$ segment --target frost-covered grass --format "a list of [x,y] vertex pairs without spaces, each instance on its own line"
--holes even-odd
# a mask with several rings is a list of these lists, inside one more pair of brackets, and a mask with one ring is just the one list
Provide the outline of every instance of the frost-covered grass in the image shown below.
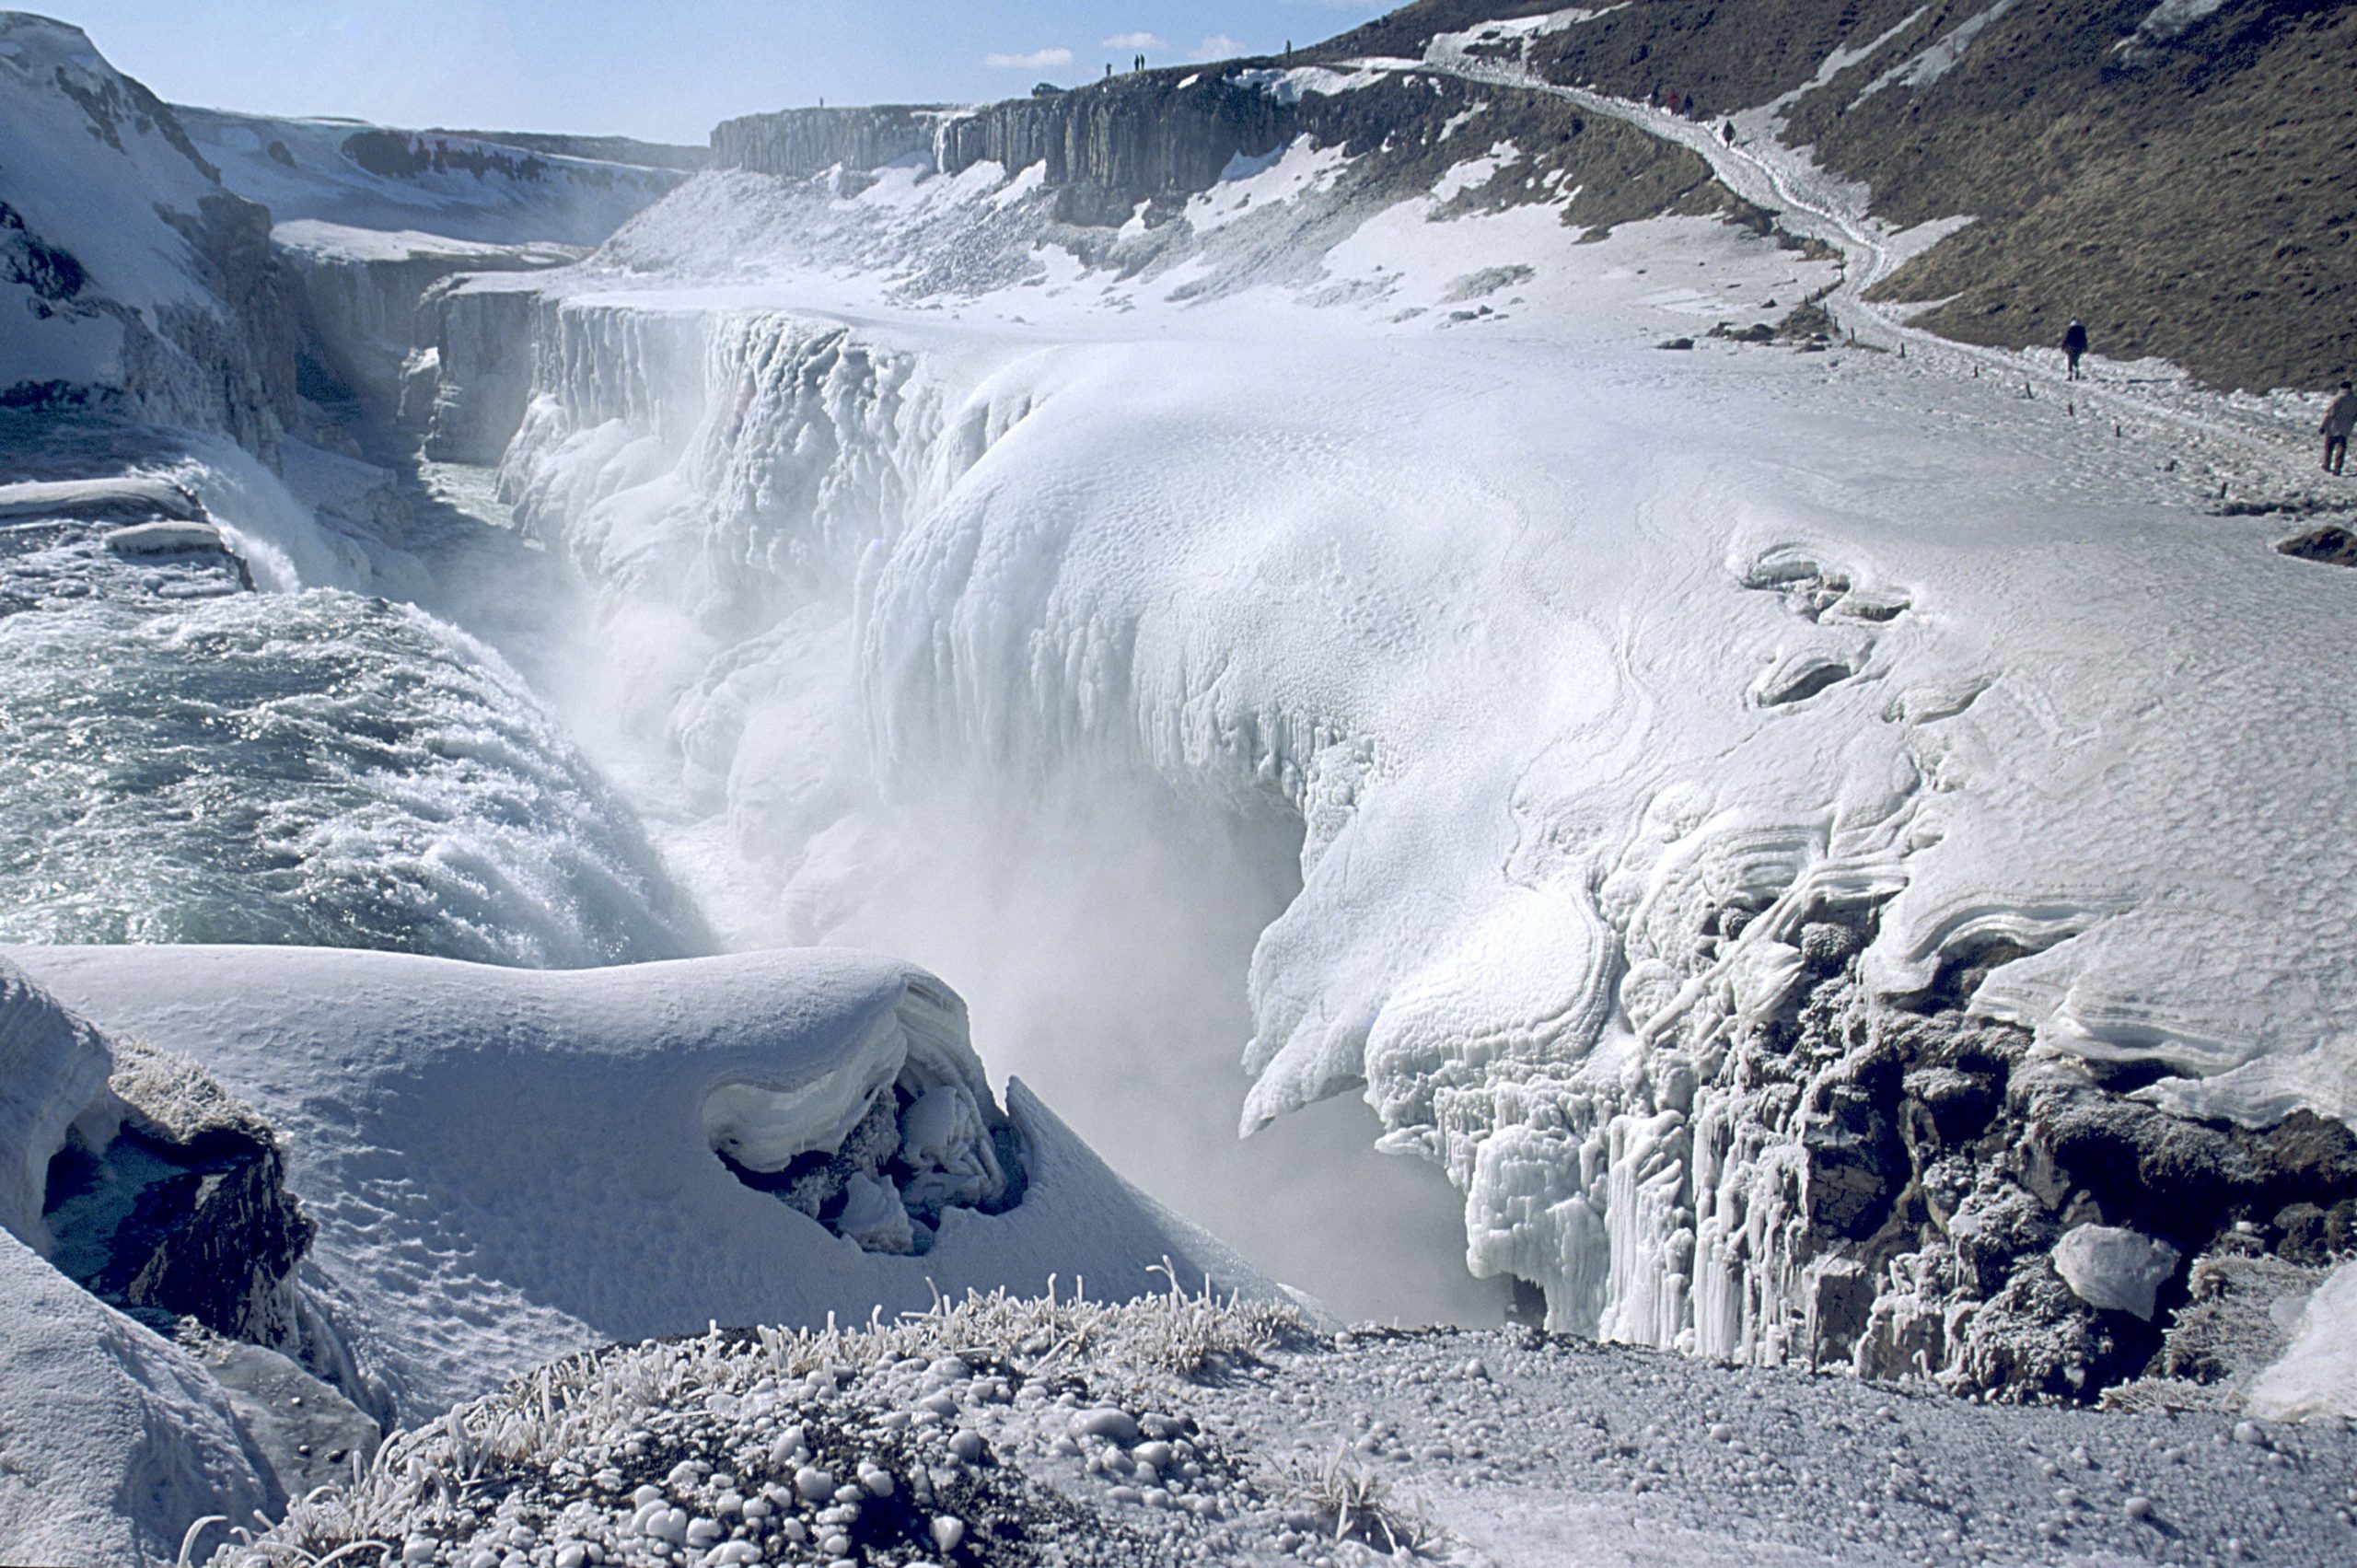
[[[949,1556],[970,1521],[946,1510],[953,1496],[996,1510],[990,1517],[1057,1513],[1062,1504],[1002,1473],[992,1453],[1007,1444],[1096,1455],[1088,1469],[1152,1467],[1167,1507],[1248,1482],[1190,1438],[1193,1425],[1144,1409],[1173,1383],[1223,1376],[1282,1346],[1309,1343],[1310,1330],[1294,1308],[1186,1293],[1167,1267],[1167,1292],[1119,1303],[1088,1300],[1082,1289],[1034,1297],[973,1293],[923,1312],[844,1329],[720,1330],[566,1358],[388,1443],[349,1486],[323,1488],[295,1503],[282,1522],[258,1533],[241,1525],[210,1559],[216,1568],[312,1568],[356,1555],[408,1563],[510,1564],[519,1527],[537,1549],[525,1561],[576,1568],[586,1562],[657,1562],[684,1541],[712,1568],[824,1547],[834,1530],[866,1551],[891,1551],[907,1537]],[[1373,1488],[1337,1469],[1301,1484],[1338,1539],[1409,1540]],[[994,1411],[1032,1416],[1016,1430],[989,1417]],[[697,1511],[672,1518],[667,1495]],[[724,1533],[751,1553],[722,1552]]]
[[1791,1371],[1712,1366],[1673,1355],[1515,1331],[1306,1331],[1295,1315],[1172,1291],[1129,1304],[976,1295],[901,1318],[801,1332],[739,1330],[622,1347],[556,1364],[394,1441],[355,1484],[303,1499],[276,1529],[239,1532],[213,1554],[214,1568],[312,1568],[334,1561],[431,1568],[749,1568],[749,1564],[1273,1564],[1355,1568],[1379,1562],[1937,1563],[2103,1561],[2340,1562],[2357,1541],[2356,1433],[2340,1421],[2282,1425],[2217,1412],[2020,1409]]

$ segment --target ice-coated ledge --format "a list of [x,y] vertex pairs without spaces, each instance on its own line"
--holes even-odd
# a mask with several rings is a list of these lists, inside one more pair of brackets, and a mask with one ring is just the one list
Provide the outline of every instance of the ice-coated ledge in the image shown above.
[[1019,1084],[1009,1086],[1006,1112],[1029,1179],[1019,1204],[997,1215],[950,1206],[923,1258],[871,1253],[738,1178],[715,1156],[705,1110],[712,1089],[726,1084],[811,1085],[840,1072],[868,1081],[881,1054],[917,1060],[990,1103],[954,997],[931,978],[892,960],[843,951],[774,952],[600,970],[530,971],[319,948],[10,948],[11,958],[103,1029],[163,1043],[201,1063],[270,1121],[287,1155],[287,1182],[319,1228],[304,1280],[352,1353],[354,1377],[406,1420],[429,1415],[551,1358],[606,1342],[702,1330],[709,1322],[807,1324],[928,1306],[937,1289],[1044,1289],[1051,1274],[1110,1298],[1155,1289],[1167,1255],[1189,1281],[1264,1295],[1275,1288],[1225,1248],[1119,1180]]
[[[521,517],[594,584],[620,701],[668,748],[683,791],[802,929],[858,911],[896,796],[965,779],[1013,795],[1074,765],[1150,775],[1194,807],[1300,824],[1302,889],[1254,955],[1247,1129],[1333,1094],[1364,1093],[1395,1146],[1430,1157],[1465,1191],[1469,1260],[1543,1285],[1552,1327],[1760,1360],[1865,1354],[1875,1368],[2018,1376],[2016,1349],[1925,1327],[2018,1281],[2038,1309],[2088,1314],[2050,1266],[2077,1191],[1980,1194],[1933,1288],[1911,1277],[1910,1182],[1980,1144],[2029,1147],[2039,1117],[2083,1090],[2140,1138],[2147,1105],[2253,1132],[2299,1113],[2357,1117],[2357,973],[2313,964],[2350,899],[2348,869],[2310,851],[2345,830],[2357,749],[2333,676],[2357,651],[2337,580],[2271,554],[2236,524],[2189,528],[2177,447],[2096,436],[2082,408],[1858,353],[1655,354],[1662,327],[1806,296],[1816,265],[1722,227],[1662,219],[1567,245],[1577,204],[1510,142],[1438,158],[1426,194],[1366,184],[1366,159],[1302,142],[1262,168],[1084,240],[1054,226],[1030,175],[884,169],[871,181],[706,175],[634,221],[590,264],[540,280],[533,395],[503,470]],[[2271,1222],[2272,1176],[2201,1207],[2202,1225]],[[1880,1075],[1866,1043],[1887,1038],[1917,1077]],[[1919,1113],[1963,1130],[1910,1144]],[[2094,1220],[2146,1227],[2125,1198]],[[1491,210],[1502,189],[1555,194]],[[2214,1230],[2169,1234],[2191,1258]]]

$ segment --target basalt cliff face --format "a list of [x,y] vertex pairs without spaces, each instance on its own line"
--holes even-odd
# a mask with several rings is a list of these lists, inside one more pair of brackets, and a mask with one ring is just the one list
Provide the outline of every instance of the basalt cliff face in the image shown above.
[[714,166],[798,179],[839,167],[852,178],[907,161],[949,175],[989,162],[1013,173],[1037,166],[1062,222],[1084,226],[1115,226],[1139,215],[1155,225],[1225,176],[1306,137],[1310,145],[1346,151],[1367,194],[1428,192],[1445,169],[1478,149],[1452,135],[1478,104],[1485,138],[1513,140],[1538,166],[1471,195],[1474,205],[1558,200],[1561,189],[1578,189],[1564,221],[1593,231],[1653,215],[1725,213],[1757,224],[1761,216],[1714,182],[1702,158],[1618,122],[1584,114],[1561,100],[1533,94],[1502,104],[1494,91],[1451,78],[1373,75],[1310,90],[1278,65],[1248,62],[1120,76],[1076,89],[964,110],[900,107],[789,110],[727,121],[713,134]]

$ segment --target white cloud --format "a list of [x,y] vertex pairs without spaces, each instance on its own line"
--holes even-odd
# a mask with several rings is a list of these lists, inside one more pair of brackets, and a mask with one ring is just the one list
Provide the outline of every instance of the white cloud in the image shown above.
[[1067,48],[1048,48],[1023,53],[990,52],[983,57],[983,65],[993,68],[1025,69],[1048,69],[1068,67],[1074,63],[1074,53]]
[[1202,41],[1197,52],[1198,56],[1208,59],[1221,59],[1243,55],[1250,52],[1244,42],[1227,34],[1220,33],[1206,36]]
[[1170,47],[1166,41],[1152,32],[1140,30],[1115,34],[1103,41],[1103,47],[1153,52],[1166,52]]

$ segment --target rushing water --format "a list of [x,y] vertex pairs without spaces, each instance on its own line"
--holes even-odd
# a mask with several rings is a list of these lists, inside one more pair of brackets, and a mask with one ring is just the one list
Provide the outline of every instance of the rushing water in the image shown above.
[[706,945],[697,916],[672,887],[638,827],[496,652],[414,608],[342,591],[251,592],[239,586],[235,563],[217,555],[119,561],[91,527],[19,523],[0,535],[0,941],[298,943],[385,948],[512,964],[575,966],[684,955]]

